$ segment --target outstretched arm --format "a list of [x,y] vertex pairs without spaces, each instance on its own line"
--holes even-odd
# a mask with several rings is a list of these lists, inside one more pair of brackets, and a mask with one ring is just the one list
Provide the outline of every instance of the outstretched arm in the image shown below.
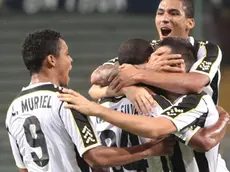
[[194,93],[198,93],[202,91],[204,87],[208,85],[212,81],[216,74],[219,68],[222,58],[222,52],[218,46],[209,42],[199,42],[199,50],[197,54],[198,61],[193,65],[189,73],[163,73],[169,71],[173,72],[171,65],[165,65],[158,70],[150,67],[157,62],[164,64],[167,55],[164,54],[160,56],[155,54],[157,51],[152,54],[150,59],[152,64],[146,67],[147,71],[141,70],[133,70],[136,69],[132,66],[120,68],[120,71],[118,75],[111,84],[111,87],[117,91],[123,87],[131,85],[142,82],[150,85],[154,86],[173,92],[181,94]]
[[194,93],[198,93],[202,91],[204,86],[206,86],[209,82],[209,77],[206,75],[199,73],[194,72],[186,73],[172,73],[156,72],[152,70],[148,70],[138,69],[131,65],[123,65],[123,66],[118,74],[111,83],[110,87],[116,91],[118,91],[122,88],[125,87],[139,83],[144,83],[148,85],[150,85],[161,88],[168,91],[177,93],[181,94]]
[[[197,97],[194,95],[185,96],[181,98],[181,101],[185,102],[184,104],[180,103],[179,107],[176,105],[170,107],[164,111],[162,116],[154,118],[147,116],[143,116],[129,115],[116,111],[103,107],[95,103],[88,100],[75,91],[66,89],[62,91],[68,94],[60,94],[59,97],[61,100],[70,103],[65,105],[66,108],[71,108],[77,110],[86,115],[93,116],[97,116],[103,119],[108,122],[134,134],[146,137],[153,138],[164,136],[176,131],[179,131],[188,126],[195,121],[207,111],[206,105],[201,95]],[[186,106],[186,102],[190,102],[189,103],[189,107]]]
[[140,160],[141,159],[151,156],[162,156],[171,153],[173,146],[175,142],[171,141],[163,140],[162,139],[155,142],[151,142],[136,146],[124,148],[111,147],[107,147],[101,146],[91,149],[85,153],[84,152],[83,157],[90,166],[94,168],[103,167],[111,167],[123,165]]

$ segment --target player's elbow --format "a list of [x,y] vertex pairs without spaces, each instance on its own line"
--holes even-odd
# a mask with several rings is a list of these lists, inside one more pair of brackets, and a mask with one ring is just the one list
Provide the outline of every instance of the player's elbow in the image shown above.
[[88,163],[90,167],[96,169],[94,168],[99,168],[106,167],[106,162],[102,161],[100,157],[96,157],[98,158],[94,157],[96,158],[90,161],[87,161],[87,163]]
[[203,91],[204,87],[208,85],[209,81],[209,77],[206,75],[198,73],[192,72],[191,71],[190,76],[192,76],[190,82],[188,82],[187,87],[187,93],[199,93]]
[[94,86],[93,86],[89,89],[88,93],[92,99],[97,100],[101,97],[98,97],[95,93]]
[[202,83],[197,82],[195,83],[194,83],[188,86],[188,88],[187,92],[190,93],[200,93],[204,90],[202,89],[206,86]]
[[107,167],[111,164],[109,164],[109,159],[108,157],[103,155],[103,148],[100,146],[92,149],[91,149],[84,154],[83,157],[84,155],[84,160],[88,163],[90,167],[94,168],[98,168]]
[[194,149],[197,151],[202,152],[207,152],[213,148],[216,144],[214,144],[214,143],[211,139],[205,138],[204,138],[200,141],[199,146],[196,146],[198,147]]

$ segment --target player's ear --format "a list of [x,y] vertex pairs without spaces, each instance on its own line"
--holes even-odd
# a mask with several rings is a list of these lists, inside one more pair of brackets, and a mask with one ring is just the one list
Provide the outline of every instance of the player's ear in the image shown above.
[[47,64],[49,68],[55,67],[56,63],[56,58],[52,55],[48,55],[46,58]]
[[194,28],[195,26],[195,22],[194,18],[187,18],[187,25],[186,26],[188,30],[190,30]]

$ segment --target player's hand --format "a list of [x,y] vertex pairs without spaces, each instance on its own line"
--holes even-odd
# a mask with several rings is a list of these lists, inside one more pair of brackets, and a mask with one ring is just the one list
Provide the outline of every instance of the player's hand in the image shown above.
[[170,51],[168,50],[163,47],[158,49],[153,53],[152,53],[150,58],[148,62],[148,63],[145,64],[145,68],[148,69],[152,70],[156,72],[183,72],[183,68],[181,68],[182,64],[184,64],[184,60],[182,59],[180,54],[170,54]]
[[124,64],[119,67],[120,71],[117,74],[115,78],[114,77],[112,81],[109,86],[109,87],[117,92],[120,91],[121,88],[133,85],[137,84],[136,83],[136,82],[134,78],[135,75],[138,74],[138,69],[132,65],[128,64]]
[[150,90],[146,88],[142,87],[132,86],[128,86],[130,87],[124,87],[122,90],[123,92],[130,101],[134,104],[136,109],[139,114],[148,114],[152,112],[153,112],[153,108],[155,104],[155,102],[152,96],[152,95],[156,94]]
[[217,110],[219,114],[219,118],[220,118],[227,121],[229,124],[230,122],[230,116],[228,112],[224,110],[224,108],[220,106],[216,106]]
[[174,138],[172,137],[168,137],[164,139],[154,140],[156,141],[151,141],[152,146],[150,150],[151,155],[154,156],[160,156],[171,155],[173,152],[174,144],[175,146],[176,142]]
[[96,115],[96,110],[99,110],[101,106],[97,104],[94,102],[90,101],[80,94],[70,89],[62,89],[63,93],[58,93],[58,96],[62,101],[67,102],[64,106],[66,107],[64,108],[68,108],[76,110],[84,114],[89,116],[93,116]]

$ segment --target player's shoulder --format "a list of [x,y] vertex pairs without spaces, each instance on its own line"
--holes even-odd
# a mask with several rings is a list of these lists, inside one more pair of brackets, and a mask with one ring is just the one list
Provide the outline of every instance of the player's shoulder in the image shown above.
[[44,93],[44,92],[52,94],[52,93],[61,92],[63,92],[61,91],[65,88],[63,87],[52,84],[43,84],[41,85],[36,86],[38,85],[33,86],[35,87],[31,86],[30,88],[30,86],[23,88],[21,92],[17,95],[16,99],[20,97],[34,93]]
[[161,95],[156,94],[156,95],[153,96],[153,98],[159,106],[163,109],[165,109],[172,105],[170,101],[165,97]]
[[206,40],[195,40],[195,43],[199,45],[199,47],[203,46],[207,47],[205,48],[209,50],[218,48],[219,50],[219,45],[216,44],[210,41]]
[[189,107],[194,108],[199,104],[204,101],[204,99],[210,98],[211,100],[211,98],[206,92],[202,91],[203,92],[196,94],[198,93],[193,93],[185,95],[182,96],[178,98],[175,102],[177,104],[183,106],[185,105]]

